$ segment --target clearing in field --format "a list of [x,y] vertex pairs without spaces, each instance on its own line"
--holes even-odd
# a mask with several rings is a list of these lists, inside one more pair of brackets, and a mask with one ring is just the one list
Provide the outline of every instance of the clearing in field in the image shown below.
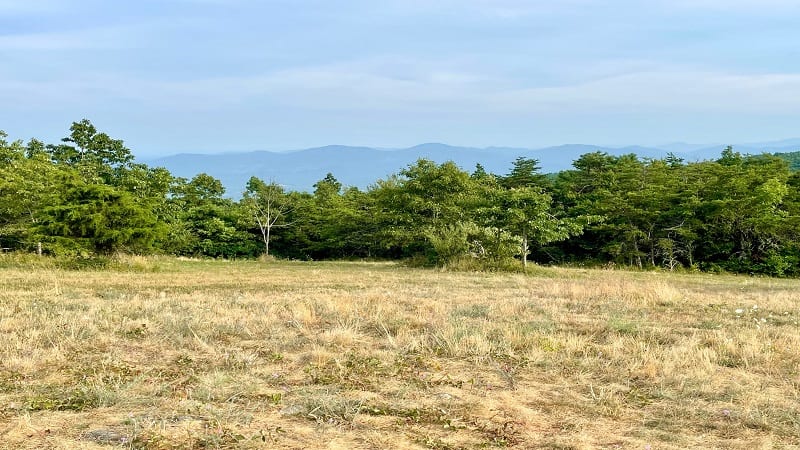
[[0,268],[0,448],[168,449],[187,448],[354,448],[447,449],[500,447],[568,449],[797,448],[800,444],[800,281],[741,277],[541,268],[533,274],[452,273],[411,269],[388,263],[209,262],[154,259],[130,262],[130,270],[66,271],[43,267]]

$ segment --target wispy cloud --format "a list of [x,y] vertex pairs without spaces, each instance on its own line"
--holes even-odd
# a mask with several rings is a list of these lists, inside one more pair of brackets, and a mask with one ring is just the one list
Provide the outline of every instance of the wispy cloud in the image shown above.
[[69,8],[68,2],[52,0],[27,0],[23,1],[15,0],[0,0],[0,14],[8,15],[25,14],[29,14],[54,13],[63,11]]
[[778,9],[800,10],[800,5],[797,1],[791,0],[659,0],[663,6],[668,7],[697,10],[700,9],[707,9],[725,11],[745,10],[746,11],[762,11],[769,14],[775,14]]
[[570,114],[579,113],[601,114],[605,111],[617,113],[687,113],[796,114],[800,113],[800,74],[735,74],[695,71],[660,71],[631,73],[574,85],[551,87],[538,87],[500,93],[492,99],[492,110],[505,112]]
[[[4,104],[3,119],[37,122],[52,111],[81,117],[97,110],[113,118],[133,113],[166,123],[198,113],[233,128],[264,112],[291,110],[294,114],[282,116],[287,129],[308,129],[309,134],[330,132],[329,118],[337,118],[336,130],[360,129],[362,123],[385,123],[388,129],[401,120],[411,142],[416,129],[424,133],[435,119],[451,121],[453,137],[472,124],[495,124],[483,131],[488,135],[504,135],[504,123],[518,123],[519,137],[529,132],[525,125],[530,117],[568,123],[581,116],[608,135],[630,133],[626,126],[603,122],[611,114],[628,114],[643,118],[670,116],[673,123],[684,122],[687,130],[703,126],[683,116],[757,115],[777,117],[772,123],[796,123],[800,118],[800,52],[791,43],[799,41],[800,3],[793,0],[656,0],[645,2],[634,0],[347,0],[332,2],[325,0],[145,0],[135,4],[94,0],[0,0],[0,104]],[[318,117],[318,129],[307,128],[303,117]],[[664,136],[656,139],[677,140],[687,136]]]
[[52,50],[85,50],[118,48],[121,44],[120,36],[117,29],[111,28],[58,32],[47,32],[24,34],[19,34],[0,36],[0,50],[24,50],[29,51]]
[[180,18],[147,18],[117,22],[110,22],[105,24],[81,27],[70,27],[56,31],[49,30],[34,32],[17,31],[0,34],[0,50],[29,50],[33,51],[42,50],[84,50],[89,51],[105,49],[150,48],[163,43],[162,39],[165,32],[195,25],[205,21]]
[[240,108],[248,109],[256,104],[334,112],[437,114],[524,115],[554,115],[620,113],[684,113],[800,114],[800,73],[768,73],[756,74],[719,72],[682,68],[660,67],[652,70],[623,72],[571,83],[552,85],[519,85],[519,81],[440,62],[422,62],[404,69],[396,62],[388,69],[384,60],[369,60],[339,64],[290,68],[256,75],[183,79],[175,81],[127,77],[109,73],[59,80],[4,83],[0,95],[6,101],[24,100],[32,105],[42,105],[48,102],[81,102],[119,99],[127,103],[157,110],[188,111]]
[[424,0],[390,0],[391,7],[397,10],[413,11],[421,14],[447,11],[455,15],[478,12],[491,16],[513,19],[554,13],[575,11],[581,8],[590,7],[598,2],[591,0],[563,0],[559,1],[537,0],[440,0],[435,2]]

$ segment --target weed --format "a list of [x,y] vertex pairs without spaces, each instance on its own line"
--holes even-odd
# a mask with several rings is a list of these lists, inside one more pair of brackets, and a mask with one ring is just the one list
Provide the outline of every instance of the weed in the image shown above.
[[72,389],[65,389],[61,387],[56,387],[46,388],[28,397],[26,401],[26,409],[33,411],[82,411],[103,406],[112,406],[116,400],[116,394],[100,387],[81,385]]
[[308,390],[302,393],[299,402],[283,410],[284,414],[300,416],[314,421],[319,424],[336,425],[340,424],[351,423],[357,414],[361,412],[364,407],[363,401],[344,397],[340,391],[327,389]]
[[143,449],[220,448],[518,448],[795,448],[800,442],[797,402],[800,340],[797,303],[798,280],[749,279],[742,290],[743,277],[544,268],[528,274],[420,270],[389,263],[234,262],[160,258],[113,257],[104,265],[65,270],[50,258],[10,259],[0,255],[0,422],[0,448],[75,448],[104,445]]
[[311,364],[304,369],[313,384],[336,384],[353,388],[368,388],[375,379],[379,372],[384,370],[381,361],[377,358],[356,353],[348,353],[339,358],[335,358],[321,364]]
[[452,313],[452,317],[456,319],[461,318],[484,319],[488,319],[490,309],[488,305],[482,304],[474,304],[468,306],[454,309]]
[[608,328],[613,331],[621,335],[636,335],[639,330],[639,324],[633,321],[618,317],[613,317],[608,320]]

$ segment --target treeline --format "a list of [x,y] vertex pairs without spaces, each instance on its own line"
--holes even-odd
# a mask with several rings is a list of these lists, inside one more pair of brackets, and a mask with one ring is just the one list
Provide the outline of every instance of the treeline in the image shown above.
[[775,155],[787,161],[790,171],[800,171],[800,151],[794,151],[796,152],[784,153],[775,153]]
[[476,268],[524,267],[529,259],[541,263],[633,266],[640,268],[692,269],[787,276],[800,276],[800,174],[791,171],[785,159],[770,155],[742,155],[728,147],[717,160],[687,163],[674,156],[656,160],[643,160],[634,155],[614,156],[599,152],[582,155],[568,171],[543,176],[535,159],[518,158],[507,175],[488,174],[479,164],[470,174],[450,162],[441,164],[422,159],[364,190],[342,186],[331,173],[315,184],[313,192],[286,191],[278,182],[251,178],[239,200],[227,199],[221,181],[202,173],[189,180],[172,176],[167,170],[137,163],[122,141],[100,132],[86,119],[72,124],[69,135],[58,144],[46,144],[37,140],[8,142],[5,133],[0,132],[0,246],[7,251],[28,251],[68,257],[83,257],[121,252],[252,259],[265,254],[300,259],[386,258],[407,259],[422,264]]

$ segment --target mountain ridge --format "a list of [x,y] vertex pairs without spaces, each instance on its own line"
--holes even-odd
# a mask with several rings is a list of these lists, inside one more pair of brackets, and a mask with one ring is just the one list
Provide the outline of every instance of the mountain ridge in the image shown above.
[[[672,153],[689,161],[716,159],[726,145],[668,144],[663,147],[633,145],[616,147],[587,144],[565,144],[543,148],[479,147],[455,146],[443,143],[430,142],[399,149],[376,148],[363,146],[331,145],[279,152],[262,150],[208,154],[185,152],[158,158],[145,158],[141,160],[149,165],[164,167],[177,176],[190,178],[200,173],[206,173],[220,179],[231,197],[240,195],[250,177],[255,176],[268,181],[275,181],[292,190],[311,191],[315,183],[331,172],[343,185],[364,188],[399,171],[423,157],[439,163],[451,160],[464,170],[471,171],[479,163],[490,173],[507,174],[517,156],[538,159],[543,173],[557,172],[571,168],[574,161],[584,154],[598,151],[617,156],[633,153],[642,158],[662,158]],[[800,149],[800,138],[760,143],[734,145],[734,150],[749,154],[794,152]],[[694,150],[678,152],[674,150],[677,145],[693,146]]]

